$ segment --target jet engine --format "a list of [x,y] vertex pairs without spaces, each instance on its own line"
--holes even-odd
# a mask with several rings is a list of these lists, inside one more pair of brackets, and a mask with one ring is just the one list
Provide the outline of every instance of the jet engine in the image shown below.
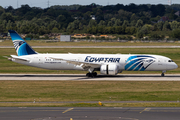
[[110,64],[106,65],[102,65],[100,68],[100,72],[101,74],[110,75],[117,75],[118,73],[118,66],[115,64]]

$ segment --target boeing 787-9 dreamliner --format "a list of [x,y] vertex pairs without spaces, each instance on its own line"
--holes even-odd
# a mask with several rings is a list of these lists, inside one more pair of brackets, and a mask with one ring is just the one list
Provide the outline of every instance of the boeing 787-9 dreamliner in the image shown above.
[[123,71],[162,71],[161,77],[165,75],[163,74],[168,70],[172,70],[178,68],[177,64],[167,57],[159,55],[152,55],[120,54],[70,54],[72,53],[64,54],[44,54],[38,53],[31,48],[14,30],[9,30],[10,35],[12,39],[14,46],[18,56],[14,55],[13,55],[8,59],[14,62],[26,65],[45,69],[56,70],[80,70],[87,71],[89,72],[85,75],[89,77],[94,77],[98,74],[94,71],[100,71],[101,74],[108,75],[117,75],[117,74],[122,72]]

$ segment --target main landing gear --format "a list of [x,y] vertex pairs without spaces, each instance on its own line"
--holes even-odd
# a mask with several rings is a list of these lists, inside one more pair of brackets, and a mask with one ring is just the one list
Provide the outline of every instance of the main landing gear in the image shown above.
[[92,78],[97,76],[97,73],[95,72],[90,73],[90,72],[85,75],[88,77],[92,77]]
[[167,71],[162,71],[161,77],[164,77],[166,75],[164,73]]

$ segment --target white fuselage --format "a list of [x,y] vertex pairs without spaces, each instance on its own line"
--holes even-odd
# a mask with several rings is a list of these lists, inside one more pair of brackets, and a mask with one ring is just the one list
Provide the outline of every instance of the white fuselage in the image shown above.
[[[169,58],[163,56],[157,55],[142,55],[122,54],[34,54],[32,55],[27,55],[17,57],[29,60],[27,61],[23,61],[15,59],[12,59],[12,61],[22,64],[26,65],[45,69],[58,70],[86,70],[80,65],[72,64],[67,62],[66,60],[70,60],[78,62],[82,62],[94,64],[98,64],[97,68],[95,65],[94,69],[99,69],[101,65],[114,65],[118,66],[118,71],[125,71],[123,70],[130,71],[161,71],[172,70],[177,68],[177,64],[174,62]],[[61,58],[65,59],[65,60],[58,59],[59,58]],[[51,59],[53,58],[58,58],[56,59]]]

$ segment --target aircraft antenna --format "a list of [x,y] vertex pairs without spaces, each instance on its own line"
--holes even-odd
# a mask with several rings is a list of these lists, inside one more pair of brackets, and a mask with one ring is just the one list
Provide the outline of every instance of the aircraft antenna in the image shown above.
[[18,0],[17,1],[17,9],[18,7]]
[[49,9],[50,4],[49,0],[48,1],[47,3],[48,7]]
[[168,3],[171,7],[172,3],[172,0],[168,0]]

